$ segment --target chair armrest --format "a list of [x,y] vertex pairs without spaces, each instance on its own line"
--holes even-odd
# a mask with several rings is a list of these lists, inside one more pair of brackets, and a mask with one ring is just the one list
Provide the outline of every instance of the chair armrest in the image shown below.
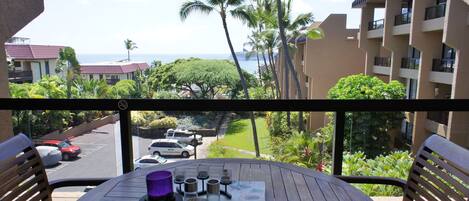
[[57,188],[65,187],[78,186],[97,186],[105,182],[111,178],[99,178],[101,179],[93,178],[86,178],[80,179],[82,178],[78,179],[62,179],[51,181],[49,183],[50,186],[52,191]]
[[406,181],[405,181],[401,179],[387,177],[367,176],[342,176],[334,175],[335,177],[344,181],[348,183],[368,184],[379,184],[396,186],[401,188],[404,190],[406,186]]

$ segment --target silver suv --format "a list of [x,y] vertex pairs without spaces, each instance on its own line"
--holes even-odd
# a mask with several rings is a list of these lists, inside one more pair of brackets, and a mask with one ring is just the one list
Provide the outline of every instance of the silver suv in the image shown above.
[[183,130],[177,129],[176,130],[172,129],[168,129],[166,133],[165,134],[165,138],[168,139],[174,139],[179,141],[180,142],[193,145],[193,146],[202,144],[203,142],[202,136],[200,135],[195,135],[195,140],[194,137],[194,133],[187,130]]

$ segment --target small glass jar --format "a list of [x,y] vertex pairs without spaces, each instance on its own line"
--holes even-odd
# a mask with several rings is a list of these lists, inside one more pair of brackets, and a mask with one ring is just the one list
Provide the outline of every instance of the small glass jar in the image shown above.
[[187,178],[184,183],[184,201],[196,201],[198,197],[198,182],[196,178]]
[[211,179],[207,181],[207,200],[210,201],[219,201],[220,199],[220,184],[219,180],[215,179]]
[[228,185],[232,183],[232,174],[230,169],[223,169],[223,171],[221,177],[220,183],[223,185]]

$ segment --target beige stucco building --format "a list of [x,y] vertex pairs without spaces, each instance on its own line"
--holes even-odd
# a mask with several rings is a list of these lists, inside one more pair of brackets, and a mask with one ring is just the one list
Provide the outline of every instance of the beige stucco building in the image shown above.
[[[293,60],[299,76],[302,87],[302,94],[305,98],[312,99],[327,99],[327,95],[330,88],[334,86],[340,78],[350,75],[364,73],[363,69],[365,60],[363,51],[358,48],[358,41],[357,37],[358,29],[346,29],[346,20],[347,16],[344,14],[331,14],[322,22],[313,23],[310,28],[321,28],[325,35],[322,39],[316,40],[301,38],[290,41],[296,44],[297,48],[292,54]],[[327,122],[327,118],[323,112],[311,112],[308,124],[310,129],[314,130],[324,126]],[[282,96],[285,98],[286,94],[284,59],[280,56],[277,62],[277,71],[281,87]],[[289,98],[296,98],[297,91],[295,83],[290,76],[289,87]],[[279,55],[283,54],[280,48]]]
[[[362,10],[359,38],[359,47],[366,53],[365,74],[378,76],[385,81],[396,80],[400,81],[407,86],[407,98],[412,99],[465,99],[469,98],[469,38],[469,1],[465,0],[355,0],[352,6]],[[430,134],[438,134],[465,147],[469,147],[469,112],[407,112],[407,117],[403,124],[402,132],[407,138],[415,151]],[[381,13],[384,8],[384,19],[379,19],[377,13]]]

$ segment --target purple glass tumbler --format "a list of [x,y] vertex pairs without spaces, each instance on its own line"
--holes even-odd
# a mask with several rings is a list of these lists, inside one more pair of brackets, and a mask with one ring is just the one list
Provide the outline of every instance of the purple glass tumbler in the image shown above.
[[172,176],[171,172],[167,171],[154,171],[156,172],[149,173],[146,177],[147,190],[148,200],[151,201],[169,201],[174,199],[173,190]]

